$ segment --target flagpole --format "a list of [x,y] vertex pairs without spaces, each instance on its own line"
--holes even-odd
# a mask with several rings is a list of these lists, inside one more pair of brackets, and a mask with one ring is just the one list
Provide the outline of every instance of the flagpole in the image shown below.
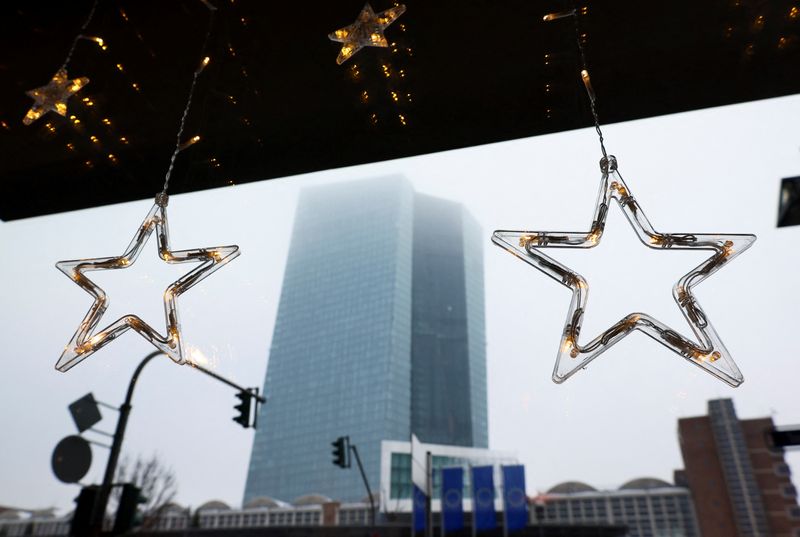
[[426,533],[427,537],[433,537],[433,524],[432,501],[432,455],[431,451],[426,451],[426,518],[427,516]]
[[501,495],[502,501],[502,506],[503,536],[508,537],[508,518],[506,496],[506,478],[504,470],[503,472],[503,467],[501,464],[501,475],[502,491]]
[[446,537],[445,520],[445,505],[446,495],[444,479],[444,468],[440,468],[440,537]]
[[472,495],[472,513],[471,536],[476,537],[476,512],[477,496],[477,492],[475,488],[475,484],[473,468],[471,464],[469,464],[470,479]]

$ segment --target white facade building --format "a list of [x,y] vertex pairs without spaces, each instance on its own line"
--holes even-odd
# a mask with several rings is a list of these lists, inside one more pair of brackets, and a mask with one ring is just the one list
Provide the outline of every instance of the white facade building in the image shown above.
[[598,490],[584,483],[571,481],[559,484],[537,498],[536,507],[531,509],[531,525],[540,521],[564,525],[605,523],[628,526],[628,537],[699,537],[700,533],[689,488],[674,485],[662,480],[653,478],[640,478],[629,481],[616,490]]

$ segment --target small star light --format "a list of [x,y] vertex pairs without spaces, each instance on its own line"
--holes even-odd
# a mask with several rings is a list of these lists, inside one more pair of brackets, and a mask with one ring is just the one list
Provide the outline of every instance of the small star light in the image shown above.
[[89,79],[85,77],[79,77],[70,81],[66,69],[62,68],[56,73],[48,84],[25,92],[29,97],[33,98],[35,102],[23,118],[23,124],[29,125],[45,114],[52,111],[62,116],[66,116],[68,99],[89,83]]
[[[166,208],[168,198],[163,193],[156,197],[156,201],[125,251],[121,256],[63,261],[56,263],[56,267],[96,299],[55,365],[56,369],[64,373],[128,330],[133,329],[180,365],[187,362],[181,337],[177,305],[177,297],[238,256],[240,252],[237,245],[173,251],[170,246]],[[94,331],[108,307],[108,299],[104,291],[87,277],[84,272],[101,270],[126,268],[134,264],[154,230],[157,236],[159,258],[169,263],[199,262],[200,264],[173,283],[166,289],[163,296],[166,319],[166,335],[162,335],[136,315],[128,314],[115,321],[101,330]]]
[[329,39],[333,41],[343,43],[341,50],[336,61],[340,66],[362,48],[367,46],[388,48],[388,43],[384,35],[384,30],[406,11],[406,6],[401,4],[376,14],[367,2],[354,23],[329,34]]
[[[554,382],[561,383],[633,331],[639,330],[694,364],[735,388],[743,382],[743,376],[692,293],[693,288],[751,246],[757,237],[747,234],[671,234],[657,232],[651,225],[618,172],[615,156],[601,159],[601,183],[590,231],[581,232],[495,231],[492,238],[493,242],[571,290],[572,296],[552,377]],[[673,288],[673,296],[700,343],[696,343],[654,318],[644,313],[631,313],[584,345],[579,343],[580,330],[588,299],[588,284],[582,276],[542,252],[546,248],[592,248],[600,243],[611,199],[618,204],[643,244],[649,248],[668,250],[707,250],[713,253],[708,259],[679,279]]]

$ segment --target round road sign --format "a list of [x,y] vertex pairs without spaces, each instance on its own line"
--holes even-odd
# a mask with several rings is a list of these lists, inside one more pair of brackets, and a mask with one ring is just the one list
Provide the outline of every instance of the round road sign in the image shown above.
[[59,442],[54,450],[52,457],[52,468],[54,473],[59,480],[66,483],[75,483],[85,476],[91,466],[92,454],[89,443],[82,436],[72,435],[66,437]]

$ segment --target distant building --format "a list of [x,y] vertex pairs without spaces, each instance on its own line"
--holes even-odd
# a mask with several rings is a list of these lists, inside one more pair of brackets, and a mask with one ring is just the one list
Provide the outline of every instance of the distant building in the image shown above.
[[547,524],[598,524],[602,523],[628,526],[628,537],[701,537],[689,490],[685,487],[679,486],[654,478],[639,478],[626,483],[616,490],[598,490],[582,482],[565,482],[555,486],[538,498],[538,504],[531,507],[531,525],[540,522]]
[[[465,512],[472,512],[472,493],[469,466],[493,465],[495,470],[494,483],[499,489],[502,485],[500,465],[519,464],[515,455],[511,453],[486,449],[432,444],[422,444],[422,450],[431,452],[432,480],[432,511],[438,513],[441,509],[440,503],[441,491],[441,469],[447,467],[462,467],[464,471],[463,503]],[[385,441],[381,445],[381,465],[380,480],[381,510],[386,513],[410,513],[412,509],[412,479],[411,442]],[[504,509],[499,493],[495,502],[497,511]]]
[[0,505],[0,536],[9,537],[20,537],[32,535],[43,536],[68,535],[70,525],[71,515],[63,517],[55,516],[53,509],[39,510],[18,510],[14,508],[5,508]]
[[708,416],[679,419],[679,434],[688,485],[693,495],[703,537],[800,537],[800,508],[797,503],[797,492],[791,481],[791,473],[782,449],[770,447],[767,438],[774,425],[771,418],[738,420],[731,399],[719,399],[708,402]]
[[[163,511],[149,528],[137,528],[135,534],[145,537],[152,535],[179,535],[183,537],[201,537],[225,535],[237,536],[244,534],[253,537],[361,537],[378,534],[384,537],[408,537],[411,520],[411,512],[400,513],[390,521],[380,522],[376,528],[370,527],[369,504],[364,502],[340,503],[319,495],[308,495],[291,504],[264,497],[254,499],[240,509],[232,508],[223,502],[214,500],[204,503],[193,511],[174,505]],[[38,536],[45,537],[68,536],[71,514],[55,518],[37,515],[22,518],[0,517],[0,535],[9,537]],[[627,537],[625,525],[604,523],[564,524],[551,523],[540,526],[530,526],[516,533],[514,537]],[[486,537],[500,537],[503,531],[499,528]],[[459,535],[469,535],[469,521]],[[107,519],[106,527],[110,531],[112,520]],[[438,517],[434,517],[434,524],[438,526]]]
[[408,441],[413,433],[423,442],[463,446],[486,447],[488,441],[482,245],[486,240],[472,216],[459,204],[415,193],[409,182],[397,176],[309,188],[300,194],[263,391],[270,401],[264,408],[254,440],[244,496],[245,502],[262,495],[288,501],[313,492],[344,501],[360,500],[366,496],[358,471],[345,471],[331,464],[331,441],[346,434],[358,448],[373,489],[379,487],[382,440]]

